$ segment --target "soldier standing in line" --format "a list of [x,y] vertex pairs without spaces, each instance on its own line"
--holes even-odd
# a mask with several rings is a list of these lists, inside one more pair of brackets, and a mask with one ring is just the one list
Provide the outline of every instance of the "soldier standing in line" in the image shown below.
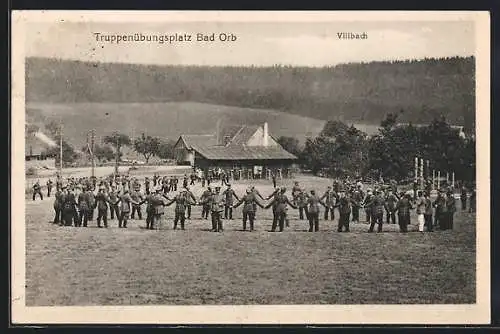
[[296,204],[298,194],[302,191],[299,185],[299,183],[300,182],[296,181],[292,189],[292,197],[294,205]]
[[426,201],[422,191],[421,190],[417,192],[417,196],[418,196],[416,203],[417,219],[419,228],[419,232],[424,232],[425,220],[425,216]]
[[195,203],[197,202],[196,198],[192,192],[190,191],[189,187],[186,186],[183,192],[184,192],[184,196],[186,197],[186,202],[185,206],[187,213],[187,219],[190,220],[191,218],[191,212],[192,210],[191,203]]
[[351,200],[348,193],[347,194],[343,194],[340,198],[338,202],[338,203],[334,206],[338,208],[340,217],[339,218],[338,226],[337,230],[338,232],[342,232],[345,227],[345,232],[349,232],[350,231],[349,226],[351,211]]
[[250,223],[250,232],[254,231],[255,211],[255,206],[257,205],[263,208],[263,205],[257,200],[256,195],[252,192],[250,188],[246,190],[246,194],[242,197],[234,207],[236,208],[244,202],[243,212],[242,210],[243,216],[243,231],[246,231],[247,218]]
[[[273,199],[272,204],[273,223],[271,224],[275,225],[276,224],[278,220],[278,216],[277,215],[276,210],[278,203],[276,200],[280,194],[280,188],[276,187],[273,192],[273,193],[268,196],[265,200],[267,201],[268,200]],[[252,191],[256,191],[256,189],[252,187]]]
[[179,180],[177,176],[174,176],[173,179],[173,191],[177,191],[178,187]]
[[93,221],[94,213],[94,211],[96,207],[95,195],[92,189],[93,189],[93,187],[92,183],[91,183],[86,192],[88,197],[89,208],[88,209],[88,219],[89,221]]
[[153,176],[153,186],[156,187],[158,182],[158,177],[157,173],[154,173]]
[[382,232],[383,218],[384,205],[384,201],[382,197],[380,195],[378,190],[374,190],[374,192],[373,196],[371,200],[367,205],[371,210],[371,220],[370,227],[368,232],[373,232],[375,224],[378,224],[377,232]]
[[140,204],[132,204],[131,219],[135,219],[135,214],[137,211],[138,219],[142,221],[142,212],[140,203],[145,199],[138,189],[136,188],[131,192],[130,196],[134,202],[138,203]]
[[276,171],[273,170],[271,174],[272,181],[273,185],[273,188],[276,188],[277,184],[277,180]]
[[442,229],[444,225],[441,221],[442,217],[443,219],[442,211],[445,210],[445,206],[446,200],[444,194],[444,190],[443,192],[442,190],[438,192],[438,195],[436,199],[433,204],[435,208],[435,210],[434,225],[440,229]]
[[389,190],[387,196],[386,196],[384,205],[386,213],[386,222],[388,225],[391,221],[393,223],[391,224],[396,224],[396,216],[395,218],[396,212],[396,207],[399,200],[399,198],[391,191],[393,190]]
[[[71,192],[70,188],[62,186],[62,190],[66,190],[66,194],[64,194],[62,208],[62,221],[63,221],[61,225],[67,226],[71,226],[76,215],[76,211],[77,205],[74,193]],[[76,226],[76,222],[75,220],[75,224]]]
[[228,219],[232,220],[233,218],[232,214],[233,204],[233,197],[238,201],[240,200],[239,199],[235,192],[231,187],[231,184],[227,184],[227,189],[221,194],[224,196],[225,200],[224,215],[224,219]]
[[352,194],[351,200],[352,214],[352,222],[360,223],[359,222],[359,212],[364,198],[362,193],[358,186],[358,190],[356,188]]
[[183,181],[183,186],[181,187],[186,188],[188,187],[188,179],[187,174],[184,174]]
[[309,195],[304,191],[306,190],[302,190],[298,196],[297,201],[297,205],[299,209],[299,219],[301,220],[305,219],[309,220],[307,204],[307,202]]
[[185,189],[184,189],[173,199],[169,201],[171,202],[166,203],[165,206],[169,206],[175,202],[176,203],[175,210],[174,224],[173,229],[175,230],[177,229],[177,225],[180,221],[181,229],[181,230],[185,230],[185,223],[186,215],[185,217],[186,211],[186,207],[189,202],[188,196]]
[[87,191],[82,191],[78,196],[78,202],[79,216],[77,220],[76,222],[75,220],[75,226],[80,227],[81,227],[83,222],[83,227],[87,227],[88,220],[90,213],[90,199],[89,195],[90,189],[85,190]]
[[145,177],[145,191],[146,195],[149,195],[150,193],[150,181],[149,177]]
[[[140,204],[137,202],[133,201],[129,193],[129,189],[125,189],[123,193],[119,198],[118,202],[121,202],[120,211],[119,224],[119,228],[127,228],[127,224],[129,217],[131,209],[131,205],[134,204]],[[119,203],[114,203],[117,204]]]
[[286,191],[286,187],[282,187],[278,195],[276,195],[272,202],[265,207],[266,209],[270,207],[275,207],[275,218],[273,219],[272,232],[275,232],[278,223],[279,221],[279,231],[281,232],[283,231],[286,217],[286,204],[290,205],[292,208],[297,209],[295,205],[289,201],[288,197],[285,195]]
[[454,195],[452,190],[449,190],[447,194],[446,201],[445,200],[446,212],[446,228],[449,229],[453,229],[454,221],[454,214],[456,211],[456,205]]
[[220,194],[220,187],[216,186],[218,187],[215,187],[215,193],[212,195],[211,200],[211,205],[212,227],[212,231],[215,232],[223,232],[223,224],[221,215],[225,205],[224,198],[225,197]]
[[99,192],[96,196],[96,202],[98,214],[97,217],[97,224],[98,228],[101,228],[101,220],[103,220],[104,226],[106,228],[108,228],[107,217],[107,215],[109,199],[105,193],[105,189],[103,185],[102,187],[99,188]]
[[114,186],[112,186],[109,193],[108,192],[108,196],[110,203],[110,207],[109,205],[110,211],[110,219],[114,220],[113,219],[116,214],[116,219],[119,219],[120,215],[119,206],[114,203],[118,203],[119,197],[118,198],[119,194]]
[[365,209],[366,218],[366,222],[370,224],[372,220],[372,211],[369,205],[367,204],[371,203],[371,202],[373,198],[372,190],[371,189],[367,189],[367,193],[365,197],[363,202],[364,204],[363,205]]
[[64,194],[62,188],[60,188],[56,190],[54,202],[53,206],[54,208],[55,215],[53,223],[55,224],[59,224],[62,220],[62,205],[64,201]]
[[327,205],[326,204],[322,202],[318,196],[316,195],[315,190],[311,190],[309,197],[307,200],[308,206],[308,211],[307,209],[308,214],[309,226],[309,232],[313,232],[313,226],[315,232],[319,232],[319,204],[323,205],[326,209]]
[[433,213],[433,208],[432,203],[430,199],[430,192],[425,192],[425,207],[424,218],[428,233],[433,231],[433,223],[432,219]]
[[202,203],[202,219],[208,219],[209,214],[210,210],[210,198],[212,194],[212,191],[210,187],[206,187],[208,188],[202,193],[200,200],[201,205]]
[[411,200],[411,195],[407,194],[405,194],[398,202],[396,208],[396,209],[398,216],[398,221],[400,229],[400,232],[404,233],[408,232],[408,226],[410,223],[410,210],[412,209]]
[[464,186],[462,186],[461,191],[461,197],[460,195],[461,203],[461,207],[462,211],[464,211],[466,210],[467,198],[467,188]]
[[33,186],[33,194],[32,198],[34,202],[37,194],[40,196],[41,200],[43,200],[43,195],[41,191],[41,187],[39,181],[37,180],[35,184]]
[[53,186],[53,181],[49,178],[46,184],[47,188],[47,197],[50,197],[52,188]]
[[145,201],[147,201],[147,209],[146,228],[151,230],[155,229],[160,229],[162,224],[161,223],[162,217],[164,214],[164,209],[165,205],[164,198],[170,200],[166,195],[162,194],[162,188],[160,184],[154,188],[154,193],[152,193],[146,197]]
[[329,212],[330,214],[330,220],[334,220],[335,218],[335,214],[334,209],[336,202],[336,193],[333,191],[332,186],[328,186],[327,190],[320,199],[321,200],[326,204],[325,208],[324,217],[324,221],[328,220]]
[[62,179],[60,175],[58,173],[56,176],[56,190],[62,190]]

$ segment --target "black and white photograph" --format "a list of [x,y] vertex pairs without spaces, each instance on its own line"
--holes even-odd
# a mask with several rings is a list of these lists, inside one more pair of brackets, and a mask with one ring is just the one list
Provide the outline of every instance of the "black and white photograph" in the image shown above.
[[12,295],[13,321],[47,323],[371,323],[476,324],[489,322],[490,275],[489,114],[489,13],[480,12],[139,12],[19,12],[13,12],[12,47]]

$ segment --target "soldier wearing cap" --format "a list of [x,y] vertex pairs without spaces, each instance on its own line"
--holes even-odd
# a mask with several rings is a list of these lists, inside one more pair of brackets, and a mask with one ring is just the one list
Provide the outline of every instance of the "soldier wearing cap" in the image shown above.
[[[134,189],[130,194],[130,198],[137,203],[141,203],[144,199],[143,195],[141,194],[139,189],[136,188],[138,187],[134,187]],[[142,221],[142,214],[141,205],[139,204],[132,204],[131,219],[135,219],[135,214],[137,211],[138,219]]]
[[297,204],[299,211],[299,219],[303,221],[304,218],[308,220],[309,219],[308,214],[308,210],[307,203],[309,196],[305,190],[302,190],[298,195],[297,200]]
[[202,203],[202,219],[208,219],[208,218],[210,211],[210,201],[212,193],[212,191],[210,187],[206,187],[208,188],[202,193],[200,200],[201,205]]
[[333,220],[335,219],[334,207],[335,207],[337,199],[337,194],[333,191],[332,186],[328,186],[327,190],[320,199],[321,200],[326,204],[324,215],[324,220],[328,220],[328,213],[330,213],[330,219]]
[[295,181],[292,190],[292,195],[294,206],[296,203],[297,197],[300,192],[301,192],[301,187],[300,189],[299,182],[297,181]]
[[32,198],[34,202],[37,194],[40,196],[41,200],[43,200],[43,195],[41,191],[40,181],[39,183],[38,179],[35,184],[33,186],[33,194]]
[[121,203],[120,208],[119,227],[120,228],[127,228],[127,224],[131,210],[131,205],[134,204],[138,204],[140,203],[133,201],[130,195],[127,187],[119,198],[118,202]]
[[268,200],[273,199],[272,204],[273,223],[273,225],[277,222],[278,218],[277,213],[276,215],[276,210],[278,203],[276,200],[280,194],[280,190],[281,191],[279,187],[275,187],[275,188],[272,194],[271,194],[264,200]]
[[53,206],[55,214],[54,220],[53,223],[56,224],[60,224],[62,220],[62,207],[64,199],[64,192],[61,186],[60,188],[56,190],[54,202]]
[[385,197],[385,201],[384,205],[386,213],[386,222],[388,225],[391,221],[393,225],[394,224],[396,223],[396,207],[399,200],[399,198],[391,191],[393,190],[389,190],[388,193],[389,194]]
[[83,227],[87,227],[88,220],[90,213],[90,198],[89,196],[90,188],[88,188],[87,191],[82,191],[78,196],[78,202],[79,216],[77,221],[75,221],[75,226],[81,227],[83,222]]
[[89,204],[88,215],[88,219],[89,221],[93,221],[94,213],[95,207],[96,209],[96,204],[95,195],[93,191],[94,187],[92,183],[87,189],[87,193]]
[[53,186],[53,181],[49,178],[46,184],[47,188],[47,197],[50,197],[52,188]]
[[384,199],[380,195],[378,188],[377,190],[374,190],[373,196],[370,202],[366,204],[371,210],[371,220],[370,227],[368,232],[373,232],[375,224],[378,224],[377,232],[382,232],[383,219],[384,203]]
[[151,194],[146,197],[147,205],[146,211],[147,215],[146,222],[146,228],[151,229],[160,228],[162,216],[164,215],[164,209],[165,205],[164,198],[169,200],[167,196],[162,193],[162,188],[159,184],[155,189],[154,194]]
[[371,203],[373,196],[372,190],[371,189],[367,189],[367,193],[363,201],[363,205],[365,209],[366,218],[366,222],[369,223],[371,223],[372,219],[372,211],[369,205],[369,203]]
[[192,203],[196,203],[197,202],[196,198],[192,192],[190,191],[189,187],[186,186],[183,191],[185,198],[186,196],[186,201],[185,205],[187,216],[186,218],[189,220],[191,219],[191,215],[192,207],[191,208]]
[[411,195],[409,194],[405,194],[398,202],[395,211],[397,212],[398,216],[398,223],[400,228],[400,232],[404,233],[408,232],[408,225],[410,225],[410,210],[413,209],[411,203]]
[[97,225],[100,229],[101,227],[101,220],[103,221],[105,229],[106,228],[108,227],[107,218],[107,214],[109,199],[105,193],[105,187],[101,186],[97,195],[96,196],[96,203],[98,215],[97,216]]
[[112,186],[109,193],[108,192],[108,196],[110,203],[109,207],[110,211],[110,219],[114,219],[114,218],[116,214],[116,219],[119,219],[120,215],[120,212],[118,204],[117,204],[119,200],[118,193],[115,187],[116,186]]
[[316,195],[315,190],[311,190],[309,197],[307,200],[308,206],[308,212],[309,228],[309,232],[313,232],[313,226],[315,232],[319,232],[319,204],[324,205],[322,206],[327,207],[327,205]]
[[286,191],[286,187],[282,187],[278,195],[275,196],[272,202],[265,207],[266,209],[272,206],[275,207],[275,218],[273,219],[272,232],[275,232],[277,226],[279,221],[279,231],[281,232],[283,231],[286,217],[286,207],[288,203],[292,208],[297,209],[295,205],[289,201],[288,197],[285,195]]
[[456,213],[456,205],[454,195],[452,189],[448,190],[447,195],[445,201],[446,213],[444,217],[445,221],[445,228],[448,229],[453,229],[454,217],[453,218],[455,211]]
[[263,209],[263,206],[257,199],[256,195],[252,192],[250,188],[246,190],[246,194],[242,197],[234,207],[236,208],[244,202],[243,212],[242,210],[243,216],[243,230],[246,231],[247,219],[250,223],[250,231],[254,231],[255,211],[255,205],[259,206]]
[[[433,204],[435,210],[434,225],[440,229],[444,229],[446,222],[442,221],[446,214],[446,199],[444,190],[439,190],[438,195]],[[445,213],[444,215],[441,213]]]
[[225,205],[225,201],[224,196],[220,194],[220,188],[221,187],[217,186],[214,193],[211,198],[211,205],[212,227],[212,232],[223,232],[222,212]]
[[225,200],[224,215],[224,219],[228,219],[232,220],[233,219],[232,215],[232,211],[234,202],[233,201],[233,197],[238,201],[240,200],[239,199],[235,192],[231,187],[231,184],[227,184],[227,189],[221,194],[224,196]]
[[146,195],[149,195],[150,193],[150,181],[149,177],[146,176],[145,179],[145,191]]
[[183,189],[176,197],[169,202],[164,205],[169,206],[175,202],[176,203],[175,210],[174,225],[173,229],[175,230],[177,229],[177,225],[180,221],[181,229],[182,230],[186,229],[185,228],[185,223],[186,215],[185,217],[186,210],[186,206],[189,204],[197,204],[191,201],[186,193],[187,189]]
[[[64,185],[62,189],[66,191],[63,198],[62,209],[62,218],[64,226],[71,226],[76,216],[76,211],[77,205],[74,193],[72,193],[69,187],[64,187]],[[75,224],[76,226],[76,222],[75,220]]]
[[351,205],[351,201],[350,194],[348,193],[343,193],[339,200],[335,206],[339,211],[339,219],[337,231],[342,233],[344,228],[346,233],[350,231],[349,226],[349,224],[352,206]]

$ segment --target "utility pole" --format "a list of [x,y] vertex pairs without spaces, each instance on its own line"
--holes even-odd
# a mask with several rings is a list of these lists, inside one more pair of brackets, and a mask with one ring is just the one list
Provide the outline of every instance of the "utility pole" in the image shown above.
[[63,129],[62,120],[60,120],[59,128],[60,144],[59,142],[60,148],[60,158],[59,171],[59,175],[62,177],[63,156],[63,147],[62,143]]
[[95,131],[93,128],[91,131],[91,147],[90,145],[91,153],[91,164],[92,162],[91,175],[93,179],[95,176],[95,160],[94,156],[95,138]]
[[118,175],[118,171],[119,157],[119,141],[117,133],[116,132],[113,134],[115,138],[116,149],[115,156],[115,175]]

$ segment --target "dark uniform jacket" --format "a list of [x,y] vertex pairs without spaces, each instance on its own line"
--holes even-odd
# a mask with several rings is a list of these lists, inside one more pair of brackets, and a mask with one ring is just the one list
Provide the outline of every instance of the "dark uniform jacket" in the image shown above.
[[230,206],[233,205],[233,197],[237,199],[235,200],[240,200],[233,189],[227,189],[221,194],[225,196],[225,201],[226,205]]
[[109,200],[105,193],[97,193],[95,200],[96,198],[97,209],[100,210],[107,210]]
[[319,210],[319,205],[321,204],[326,206],[320,199],[317,195],[309,195],[309,198],[307,199],[308,207],[308,213],[313,213],[311,214],[319,213],[320,209]]
[[337,194],[332,190],[329,191],[327,190],[320,199],[321,200],[326,204],[326,206],[330,208],[336,205],[337,199]]
[[266,208],[270,207],[271,206],[275,206],[275,212],[278,213],[285,213],[286,211],[287,204],[295,208],[295,206],[291,203],[286,195],[282,194],[277,194],[273,200]]
[[249,193],[244,195],[234,207],[236,208],[237,207],[243,203],[244,203],[243,210],[244,213],[253,212],[255,212],[255,206],[257,205],[261,207],[262,208],[263,207],[257,199],[255,194],[253,193]]

